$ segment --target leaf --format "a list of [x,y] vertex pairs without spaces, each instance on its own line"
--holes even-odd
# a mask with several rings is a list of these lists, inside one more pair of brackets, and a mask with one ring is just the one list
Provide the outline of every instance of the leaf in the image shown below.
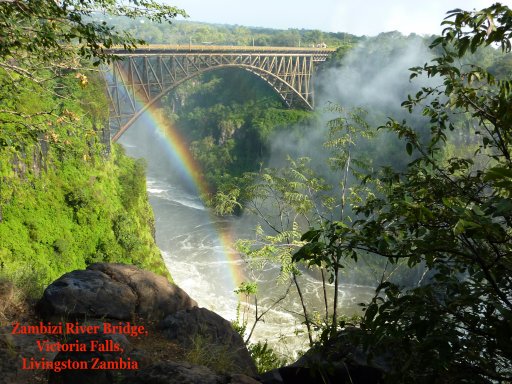
[[505,178],[512,179],[512,169],[504,167],[493,167],[488,170],[485,174],[484,179],[486,181],[493,181],[499,179]]
[[307,243],[292,256],[292,260],[295,262],[302,261],[300,260],[310,261],[312,260],[316,262],[322,260],[322,257],[316,258],[321,255],[321,251],[324,249],[324,245],[321,243]]
[[499,199],[499,201],[495,208],[494,212],[492,213],[493,217],[504,215],[508,216],[512,215],[512,201],[509,199]]
[[454,234],[457,235],[461,234],[467,231],[468,229],[472,229],[481,228],[481,225],[477,223],[467,220],[463,219],[459,219],[457,223],[455,225],[453,229]]
[[366,308],[365,315],[365,321],[370,322],[371,322],[374,320],[375,316],[378,312],[378,305],[374,303],[372,303]]
[[458,53],[459,57],[462,57],[465,53],[470,44],[470,40],[469,37],[464,37],[458,41]]
[[306,232],[301,236],[301,240],[303,241],[314,242],[318,241],[319,238],[321,234],[321,231],[319,230],[312,229]]
[[412,155],[413,147],[412,143],[408,142],[406,145],[406,150],[409,156]]

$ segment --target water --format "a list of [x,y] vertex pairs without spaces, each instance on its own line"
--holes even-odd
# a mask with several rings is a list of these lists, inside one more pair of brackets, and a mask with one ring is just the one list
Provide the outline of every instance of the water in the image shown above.
[[[142,120],[140,124],[131,128],[120,140],[129,155],[135,157],[143,157],[148,161],[147,188],[150,202],[154,210],[156,226],[156,239],[168,268],[177,284],[202,306],[214,311],[230,321],[235,320],[239,299],[235,293],[234,270],[242,271],[242,278],[258,281],[258,313],[268,309],[263,321],[259,322],[250,341],[266,340],[285,355],[294,356],[298,350],[307,350],[307,339],[303,323],[302,309],[295,286],[289,287],[289,295],[277,305],[271,305],[284,296],[288,288],[288,283],[278,283],[279,266],[267,263],[261,270],[251,271],[240,257],[227,258],[221,234],[232,234],[236,237],[251,237],[251,231],[255,224],[252,219],[234,217],[222,218],[212,215],[199,198],[187,179],[180,172],[163,137],[146,121]],[[344,284],[339,287],[339,307],[341,313],[349,316],[361,312],[358,303],[368,301],[375,294],[371,287]],[[323,287],[317,275],[304,272],[299,281],[310,312],[324,313]],[[240,306],[240,315],[249,316],[248,329],[254,323],[255,304],[252,300]],[[328,285],[329,294],[332,298],[333,287]]]

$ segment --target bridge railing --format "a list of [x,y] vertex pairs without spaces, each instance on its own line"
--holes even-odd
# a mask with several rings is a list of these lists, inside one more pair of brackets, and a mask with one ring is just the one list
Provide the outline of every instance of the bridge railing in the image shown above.
[[159,45],[153,44],[151,45],[143,46],[130,51],[125,49],[122,47],[114,47],[108,51],[121,55],[148,54],[155,54],[169,52],[181,53],[192,52],[216,53],[239,52],[250,53],[248,52],[261,53],[275,53],[318,54],[330,54],[336,50],[335,48],[319,47],[285,47],[263,46],[238,46],[216,45],[194,45],[190,44],[178,45]]

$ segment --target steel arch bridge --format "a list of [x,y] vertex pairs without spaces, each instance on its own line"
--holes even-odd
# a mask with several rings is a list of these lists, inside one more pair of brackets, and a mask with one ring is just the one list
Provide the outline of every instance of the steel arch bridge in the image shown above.
[[268,83],[277,93],[288,107],[314,109],[314,97],[311,81],[316,63],[325,61],[335,49],[321,48],[270,47],[236,46],[237,47],[201,45],[169,46],[150,45],[146,48],[129,51],[117,49],[109,51],[122,58],[113,62],[105,73],[108,95],[110,102],[110,128],[114,142],[149,108],[170,91],[185,81],[205,72],[221,68],[238,67],[253,73]]

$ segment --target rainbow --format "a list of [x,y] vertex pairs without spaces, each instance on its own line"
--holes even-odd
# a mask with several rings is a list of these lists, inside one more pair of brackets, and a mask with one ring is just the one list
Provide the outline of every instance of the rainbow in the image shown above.
[[[203,173],[199,165],[190,152],[187,143],[185,139],[172,123],[166,120],[155,106],[150,106],[141,117],[145,118],[145,122],[149,122],[151,126],[160,132],[165,139],[166,154],[170,157],[176,169],[187,183],[193,187],[195,193],[199,196],[207,196],[210,191],[209,187],[203,177]],[[222,253],[228,267],[228,278],[232,284],[233,290],[239,287],[242,282],[246,280],[241,265],[241,260],[238,254],[234,249],[234,237],[231,230],[224,228],[217,224],[218,220],[213,220],[211,210],[207,212],[212,217],[211,224],[222,249]],[[141,104],[141,100],[137,100],[138,103]]]

